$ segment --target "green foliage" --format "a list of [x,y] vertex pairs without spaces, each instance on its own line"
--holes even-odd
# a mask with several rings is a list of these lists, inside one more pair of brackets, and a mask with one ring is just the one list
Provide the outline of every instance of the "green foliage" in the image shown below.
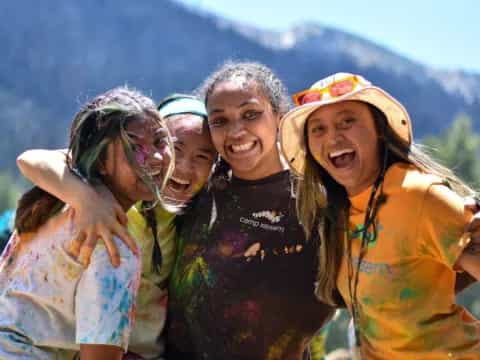
[[7,209],[16,207],[16,203],[23,189],[14,180],[14,179],[9,172],[0,173],[0,213]]
[[471,118],[465,114],[460,114],[455,119],[450,128],[441,137],[431,136],[426,137],[423,142],[426,146],[432,149],[432,155],[441,163],[447,167],[454,170],[459,177],[470,185],[475,188],[479,186],[480,174],[479,150],[480,142],[480,136],[473,131]]

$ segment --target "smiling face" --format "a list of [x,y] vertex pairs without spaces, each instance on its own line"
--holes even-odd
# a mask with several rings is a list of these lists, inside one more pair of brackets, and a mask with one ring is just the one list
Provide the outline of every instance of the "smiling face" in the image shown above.
[[216,154],[209,132],[202,117],[194,115],[178,115],[167,118],[167,125],[171,133],[174,140],[175,150],[175,168],[172,176],[169,180],[162,194],[167,201],[180,205],[191,199],[204,185],[209,177]]
[[274,113],[267,97],[250,83],[246,83],[245,78],[237,78],[219,83],[209,97],[207,107],[209,118],[209,123],[212,139],[216,149],[226,162],[231,166],[233,174],[239,178],[250,180],[260,179],[278,172],[283,169],[276,143],[277,128],[279,120],[278,114]]
[[344,186],[349,196],[358,194],[374,183],[380,171],[380,141],[373,117],[368,105],[357,101],[344,101],[321,107],[312,113],[307,120],[307,129],[308,145],[314,159],[340,184]]
[[[145,173],[152,177],[156,184],[160,187],[162,183],[169,164],[171,159],[166,139],[167,135],[166,130],[159,125],[157,121],[147,117],[141,120],[137,119],[128,122],[125,128],[126,133],[129,139],[132,149],[132,153],[137,166]],[[103,176],[103,180],[124,209],[127,209],[137,201],[152,201],[155,197],[151,190],[139,176],[126,156],[123,143],[119,135],[107,146],[105,159],[100,167],[100,172]]]

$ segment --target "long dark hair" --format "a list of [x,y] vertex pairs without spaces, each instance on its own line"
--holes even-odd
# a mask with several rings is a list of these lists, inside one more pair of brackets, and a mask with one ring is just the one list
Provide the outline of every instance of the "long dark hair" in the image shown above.
[[[305,124],[305,144],[307,144],[307,150],[304,176],[297,181],[296,191],[298,216],[308,238],[318,233],[320,239],[319,260],[316,293],[321,300],[331,304],[338,303],[336,282],[342,258],[348,251],[344,240],[348,229],[348,220],[350,204],[346,190],[329,175],[327,171],[315,161],[308,146],[307,132]],[[372,115],[381,140],[381,161],[386,169],[396,162],[402,162],[412,164],[422,171],[436,175],[445,180],[449,183],[453,191],[463,196],[473,195],[474,191],[466,185],[450,170],[434,161],[419,145],[405,143],[393,130],[389,125],[384,113],[374,106],[367,104]]]
[[[140,121],[148,118],[159,123],[164,127],[152,100],[139,92],[125,87],[118,87],[98,96],[83,106],[73,119],[70,132],[67,161],[68,168],[90,184],[94,184],[102,180],[102,176],[99,171],[99,164],[105,161],[107,145],[117,137],[121,138],[130,164],[144,181],[159,198],[159,190],[152,178],[141,169],[133,159],[132,149],[125,130],[126,124],[131,121]],[[64,207],[64,202],[36,186],[21,196],[18,205],[15,220],[15,228],[18,233],[33,232]],[[167,138],[170,148],[172,148],[171,139]],[[172,163],[168,172],[172,172]]]

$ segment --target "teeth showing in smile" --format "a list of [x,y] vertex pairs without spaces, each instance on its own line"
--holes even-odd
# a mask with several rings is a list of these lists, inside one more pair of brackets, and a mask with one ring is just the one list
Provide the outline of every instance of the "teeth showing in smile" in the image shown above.
[[329,159],[332,164],[338,169],[342,169],[347,168],[352,164],[355,158],[356,154],[355,150],[348,148],[340,150],[334,151],[328,154]]
[[186,191],[190,188],[190,182],[191,181],[180,178],[173,176],[171,176],[168,182],[168,188],[172,191],[176,193],[182,193]]
[[353,149],[343,149],[341,150],[336,151],[329,153],[329,155],[330,159],[341,156],[347,154],[355,153]]
[[238,152],[247,151],[251,149],[252,149],[255,144],[256,143],[252,141],[252,142],[245,143],[243,144],[231,145],[231,148],[234,153]]
[[179,184],[184,185],[188,185],[191,183],[187,180],[181,179],[173,176],[172,175],[170,179],[174,181]]

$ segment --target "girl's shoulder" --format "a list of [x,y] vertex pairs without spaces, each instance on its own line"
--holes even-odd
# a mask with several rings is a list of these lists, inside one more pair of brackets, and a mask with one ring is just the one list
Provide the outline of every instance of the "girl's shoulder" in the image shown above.
[[[146,218],[143,209],[143,202],[138,202],[127,211],[127,216],[129,223],[133,223],[135,225],[140,225],[144,226],[146,223]],[[176,215],[175,213],[169,211],[164,208],[158,203],[153,209],[157,223],[159,224],[168,223],[172,222]]]
[[405,163],[396,163],[390,167],[390,168],[387,172],[385,179],[385,187],[388,192],[395,192],[399,191],[407,193],[413,196],[423,197],[428,192],[432,185],[447,185],[444,179],[436,175],[425,172],[414,165]]
[[385,193],[387,196],[392,195],[392,201],[396,198],[396,205],[406,205],[410,210],[415,209],[421,210],[424,214],[430,212],[439,213],[441,208],[447,212],[454,210],[459,213],[463,213],[463,201],[462,197],[452,190],[447,180],[437,175],[425,172],[413,165],[409,164],[399,163],[392,166],[388,171],[385,180]]

